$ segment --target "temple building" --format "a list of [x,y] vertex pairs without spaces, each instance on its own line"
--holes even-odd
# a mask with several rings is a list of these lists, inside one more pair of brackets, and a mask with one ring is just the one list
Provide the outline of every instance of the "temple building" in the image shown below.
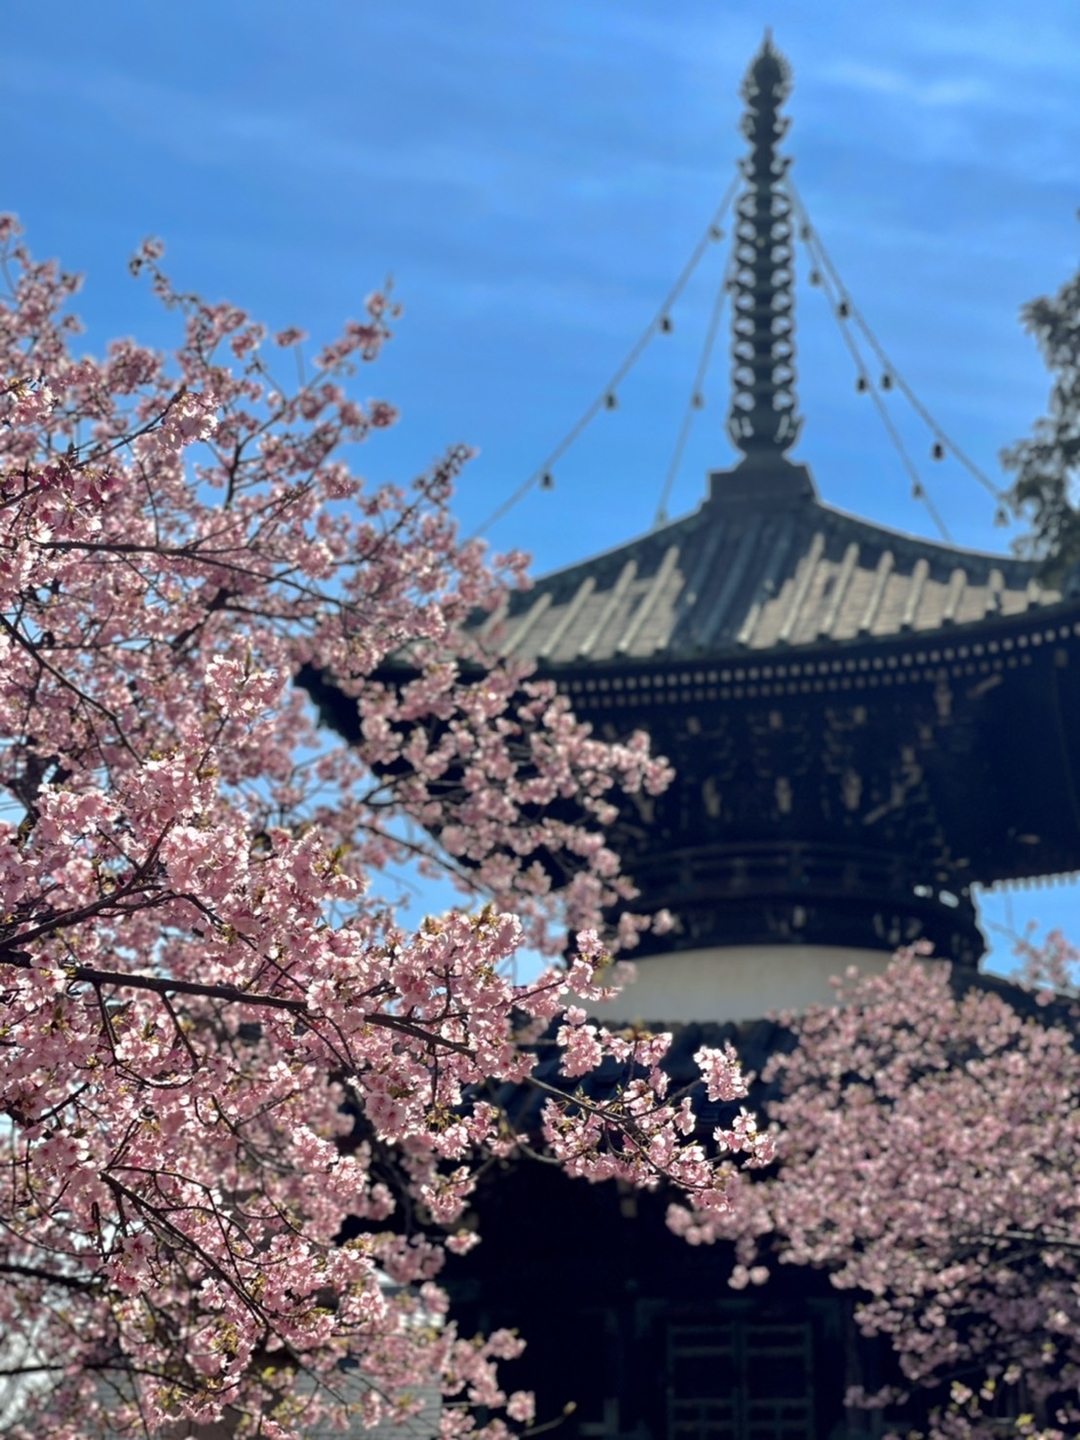
[[[820,501],[809,469],[788,456],[798,434],[793,316],[793,219],[779,110],[790,86],[787,64],[767,39],[745,78],[743,131],[749,142],[735,236],[733,373],[728,432],[743,458],[731,469],[714,472],[696,512],[543,579],[487,623],[508,651],[528,658],[571,699],[575,712],[612,740],[643,727],[677,772],[664,795],[626,800],[609,838],[641,892],[634,909],[671,912],[674,927],[634,953],[638,982],[595,1012],[610,1021],[642,1020],[674,1030],[673,1078],[690,1082],[694,1050],[729,1037],[754,1070],[785,1037],[769,1013],[832,1000],[829,978],[851,964],[879,971],[898,945],[922,939],[975,983],[983,949],[971,887],[1080,870],[1080,597],[1044,587],[1032,562],[927,542],[838,511]],[[891,1375],[889,1350],[858,1335],[851,1296],[832,1290],[824,1273],[783,1267],[760,1292],[730,1290],[731,1253],[678,1241],[664,1227],[665,1198],[583,1185],[537,1164],[517,1163],[490,1178],[477,1200],[484,1244],[450,1271],[451,1291],[464,1326],[518,1325],[530,1343],[507,1380],[537,1390],[541,1424],[575,1405],[552,1434],[620,1440],[828,1440],[878,1434],[920,1416],[844,1408],[849,1386],[875,1391]]]
[[839,950],[863,967],[878,966],[899,944],[923,938],[958,965],[974,967],[985,947],[976,923],[971,887],[1080,869],[1080,727],[1068,724],[1080,698],[1080,603],[1043,586],[1033,562],[959,549],[898,533],[822,504],[808,468],[788,458],[799,430],[794,384],[792,209],[778,143],[787,125],[778,112],[789,86],[786,63],[767,40],[746,78],[743,130],[750,142],[735,239],[733,367],[729,435],[743,456],[734,468],[710,474],[706,499],[693,514],[540,580],[497,617],[507,650],[530,659],[570,697],[575,712],[611,738],[643,727],[677,770],[669,792],[626,805],[610,839],[643,893],[637,908],[672,911],[674,931],[645,945],[637,984],[617,1006],[649,1020],[752,1019],[778,1007],[825,999]]
[[[666,793],[626,799],[608,838],[640,890],[636,911],[669,911],[674,923],[634,952],[638,981],[596,1012],[611,1021],[639,1020],[674,1031],[671,1066],[676,1084],[694,1080],[694,1051],[730,1038],[754,1071],[789,1035],[769,1014],[832,1000],[829,978],[851,964],[880,971],[897,946],[921,939],[975,984],[985,943],[976,923],[973,886],[1080,871],[1080,592],[1045,588],[1034,563],[927,542],[824,505],[808,468],[789,457],[800,429],[795,390],[793,203],[781,144],[789,67],[767,38],[744,81],[746,155],[735,231],[733,371],[728,431],[742,459],[708,476],[707,494],[695,512],[543,578],[484,623],[493,641],[552,680],[600,735],[614,739],[643,728],[676,770]],[[476,1198],[483,1244],[448,1267],[447,1282],[463,1332],[517,1326],[529,1341],[524,1356],[506,1367],[507,1386],[537,1391],[539,1423],[566,1440],[824,1440],[876,1435],[919,1418],[844,1407],[849,1386],[873,1392],[892,1377],[890,1351],[858,1335],[852,1296],[832,1289],[825,1273],[784,1266],[762,1290],[735,1292],[727,1285],[733,1257],[723,1246],[692,1248],[665,1229],[666,1197],[574,1182],[552,1167],[516,1160],[489,1171]],[[535,1091],[501,1097],[526,1129],[540,1109]],[[619,1079],[602,1070],[588,1082],[600,1094]],[[555,1057],[540,1060],[545,1080],[560,1083]]]

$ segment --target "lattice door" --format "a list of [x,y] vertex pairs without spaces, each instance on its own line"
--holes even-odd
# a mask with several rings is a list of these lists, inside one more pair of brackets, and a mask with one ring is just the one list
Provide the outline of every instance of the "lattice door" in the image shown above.
[[814,1426],[812,1334],[810,1324],[718,1319],[671,1322],[668,1331],[668,1440],[814,1440]]

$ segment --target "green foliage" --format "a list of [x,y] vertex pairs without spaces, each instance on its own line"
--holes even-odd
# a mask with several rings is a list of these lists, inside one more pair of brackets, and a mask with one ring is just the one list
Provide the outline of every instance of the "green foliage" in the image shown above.
[[1036,420],[1031,435],[1001,453],[1002,464],[1017,476],[1006,497],[1013,511],[1031,523],[1031,533],[1021,543],[1022,550],[1044,561],[1044,577],[1057,583],[1080,557],[1080,338],[1080,272],[1062,286],[1055,296],[1037,298],[1022,310],[1023,325],[1035,336],[1053,378],[1047,415]]

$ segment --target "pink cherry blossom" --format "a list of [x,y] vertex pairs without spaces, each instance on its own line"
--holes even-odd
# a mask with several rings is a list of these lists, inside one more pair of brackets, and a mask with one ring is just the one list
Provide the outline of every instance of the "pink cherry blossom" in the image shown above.
[[[309,363],[310,378],[293,391],[274,368],[304,336],[290,328],[271,339],[239,309],[177,293],[160,267],[162,247],[148,240],[131,264],[184,327],[173,358],[120,340],[99,360],[71,356],[73,276],[33,259],[9,218],[0,222],[7,292],[0,297],[0,685],[4,802],[0,809],[0,962],[4,1072],[0,1134],[0,1318],[14,1437],[141,1433],[227,1418],[233,1432],[285,1439],[356,1413],[364,1425],[417,1412],[419,1393],[441,1393],[443,1434],[497,1436],[532,1419],[531,1397],[501,1391],[497,1367],[524,1343],[503,1331],[475,1341],[458,1335],[436,1280],[446,1254],[478,1243],[467,1208],[479,1166],[521,1143],[492,1089],[530,1083],[536,1043],[574,993],[602,995],[615,946],[638,939],[632,888],[603,839],[619,791],[662,790],[671,773],[639,734],[616,744],[598,741],[551,686],[487,652],[469,621],[523,581],[523,556],[490,563],[479,545],[459,541],[447,504],[467,452],[458,448],[409,486],[370,487],[350,472],[344,452],[395,418],[389,403],[350,396],[348,375],[377,358],[398,310],[381,294]],[[724,1134],[725,1159],[709,1158],[685,1095],[669,1096],[662,1064],[670,1036],[612,1034],[570,1009],[557,1032],[570,1078],[599,1062],[624,1067],[627,1082],[605,1103],[550,1086],[544,1120],[552,1152],[574,1176],[682,1185],[701,1216],[724,1211],[738,1152],[754,1165],[766,1152],[749,1119]],[[395,916],[393,868],[407,860],[455,880],[461,907],[410,930]],[[353,747],[331,740],[293,676],[329,676],[356,732]],[[570,961],[516,984],[508,966],[523,943],[557,954],[575,931]],[[710,1092],[742,1094],[731,1056],[703,1056]]]
[[[878,978],[848,974],[835,1004],[790,1020],[799,1042],[792,1053],[775,1057],[766,1076],[782,1084],[783,1099],[772,1107],[778,1165],[763,1181],[732,1174],[725,1211],[673,1205],[668,1224],[695,1244],[725,1237],[737,1240],[733,1287],[767,1281],[768,1267],[776,1262],[829,1268],[834,1285],[856,1292],[858,1325],[892,1344],[909,1387],[931,1387],[932,1439],[1075,1435],[1080,1415],[1080,1062],[1074,1013],[1058,992],[1052,1009],[1016,987],[986,983],[976,989],[941,962],[907,953]],[[1023,946],[1029,984],[1068,986],[1077,954],[1058,935],[1044,947]],[[751,1116],[732,1125],[739,1145],[757,1129]],[[852,1403],[886,1403],[882,1395]]]

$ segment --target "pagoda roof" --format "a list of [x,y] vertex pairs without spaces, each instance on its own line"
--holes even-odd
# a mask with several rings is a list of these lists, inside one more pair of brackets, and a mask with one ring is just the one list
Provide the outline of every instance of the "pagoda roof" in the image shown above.
[[712,475],[710,497],[693,513],[585,561],[541,577],[528,592],[516,594],[485,626],[502,650],[536,662],[544,670],[698,659],[814,647],[818,649],[910,635],[922,638],[1060,604],[1062,593],[1040,583],[1035,562],[935,543],[861,520],[819,501],[806,467],[775,453]]

